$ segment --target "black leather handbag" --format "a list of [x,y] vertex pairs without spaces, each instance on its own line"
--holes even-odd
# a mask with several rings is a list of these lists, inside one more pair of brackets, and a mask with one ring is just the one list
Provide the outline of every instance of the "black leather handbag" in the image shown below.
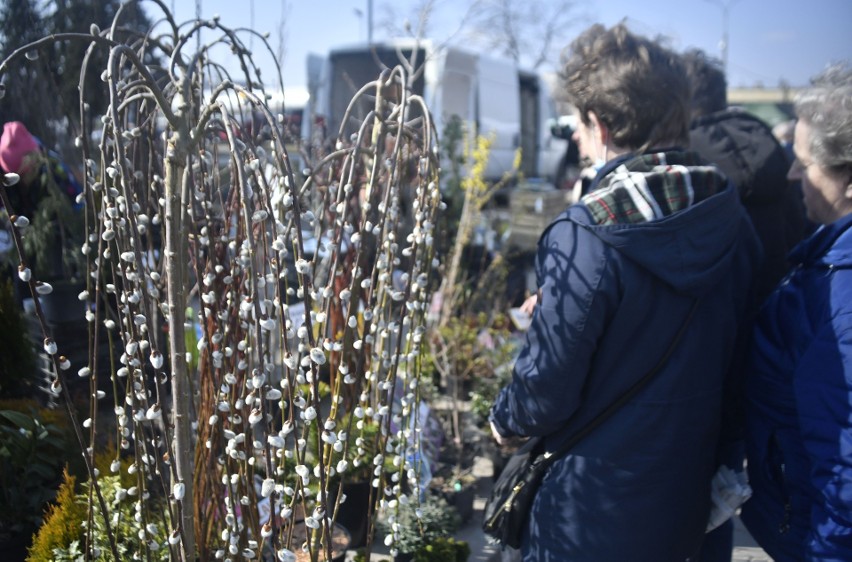
[[532,437],[517,451],[510,457],[493,486],[484,510],[483,531],[490,540],[503,546],[519,549],[527,518],[530,512],[534,498],[547,470],[554,461],[564,455],[573,447],[636,395],[662,368],[668,360],[687,327],[697,307],[698,300],[695,300],[678,332],[666,352],[656,365],[615,401],[575,434],[557,451],[550,453],[541,451],[544,437]]
[[485,506],[484,513],[483,531],[492,541],[516,549],[520,547],[523,528],[534,498],[546,470],[551,463],[545,461],[545,457],[538,452],[542,441],[542,437],[533,437],[509,458],[493,486]]

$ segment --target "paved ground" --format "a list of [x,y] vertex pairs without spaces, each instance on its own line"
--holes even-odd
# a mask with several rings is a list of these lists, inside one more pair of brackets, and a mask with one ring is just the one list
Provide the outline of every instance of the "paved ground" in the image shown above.
[[735,547],[733,558],[733,562],[772,562],[772,560],[761,548],[741,547]]
[[738,519],[735,519],[734,552],[732,562],[772,562],[772,560],[757,544]]

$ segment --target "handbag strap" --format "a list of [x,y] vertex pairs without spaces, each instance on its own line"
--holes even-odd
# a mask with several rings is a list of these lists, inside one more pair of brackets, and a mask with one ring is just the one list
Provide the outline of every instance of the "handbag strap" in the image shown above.
[[668,348],[654,367],[638,380],[617,399],[575,434],[557,451],[550,453],[546,453],[540,457],[542,463],[549,464],[568,452],[574,446],[610,417],[644,388],[665,365],[685,332],[697,308],[700,299],[695,298],[683,322]]

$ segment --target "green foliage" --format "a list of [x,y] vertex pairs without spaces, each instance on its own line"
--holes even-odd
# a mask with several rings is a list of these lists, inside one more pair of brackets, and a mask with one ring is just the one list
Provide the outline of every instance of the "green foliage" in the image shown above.
[[68,418],[63,410],[42,408],[36,400],[31,398],[20,398],[18,399],[0,399],[0,410],[9,410],[26,414],[37,412],[38,419],[44,424],[53,427],[67,437],[72,438],[68,433],[70,430],[68,426]]
[[470,411],[480,423],[485,423],[488,419],[488,415],[501,389],[512,381],[512,368],[514,361],[516,346],[509,338],[509,331],[505,328],[495,329],[494,339],[496,346],[489,350],[494,367],[489,376],[477,377],[473,382],[473,390],[470,394]]
[[[147,502],[143,517],[140,522],[135,519],[137,497],[129,495],[117,475],[100,476],[99,484],[111,517],[112,531],[116,539],[119,554],[122,560],[132,560],[135,554],[144,553],[148,560],[170,561],[167,539],[168,533],[163,512],[163,502],[159,500]],[[104,521],[96,507],[92,529],[93,547],[96,555],[92,558],[86,558],[81,542],[75,540],[66,547],[53,549],[54,562],[81,562],[89,559],[106,562],[112,560],[112,555]],[[88,484],[83,492],[76,495],[76,501],[85,507],[88,501]],[[145,530],[148,524],[153,525],[154,534]],[[89,523],[84,519],[82,525],[84,533]],[[140,535],[144,537],[145,544],[139,539]]]
[[430,544],[424,546],[413,554],[413,562],[466,562],[470,556],[471,550],[467,542],[463,541],[459,541],[450,537],[439,537]]
[[77,501],[75,489],[76,478],[68,474],[67,469],[63,474],[63,481],[58,491],[55,503],[49,506],[42,525],[35,536],[27,558],[28,562],[37,562],[54,559],[54,549],[69,548],[74,541],[79,541],[83,532],[82,522],[86,519],[87,511],[85,503]]
[[[449,505],[446,500],[439,496],[432,494],[427,494],[423,502],[418,505],[411,503],[400,506],[397,521],[399,523],[395,546],[400,552],[415,554],[422,551],[426,546],[435,544],[458,530],[460,523],[460,518],[455,508]],[[385,523],[381,523],[381,531],[386,534],[391,532],[390,527]]]
[[0,530],[14,534],[31,532],[41,523],[43,506],[54,498],[61,476],[67,450],[61,429],[51,424],[44,425],[37,412],[26,413],[9,410],[0,410],[0,495],[3,507],[0,511]]
[[457,115],[452,115],[447,121],[441,139],[441,148],[444,158],[448,163],[442,176],[444,191],[449,201],[447,212],[443,214],[443,218],[447,223],[448,232],[456,232],[461,214],[464,200],[464,194],[462,186],[463,174],[463,169],[465,162],[464,145],[465,129],[463,120]]
[[452,356],[452,363],[454,367],[454,374],[461,379],[477,378],[484,375],[489,376],[493,368],[490,358],[481,354],[482,346],[479,341],[479,335],[485,321],[484,314],[479,314],[471,318],[459,317],[452,317],[447,325],[440,329],[440,334],[445,344],[445,352]]
[[[456,234],[450,250],[446,273],[441,285],[441,310],[438,322],[439,326],[445,326],[451,317],[463,313],[468,310],[465,287],[468,283],[465,277],[464,255],[471,241],[473,234],[482,218],[482,210],[496,192],[508,185],[516,177],[521,155],[518,149],[512,168],[504,172],[500,180],[493,182],[486,180],[485,173],[493,142],[493,135],[489,137],[478,136],[472,146],[466,145],[461,161],[469,164],[469,169],[460,180],[459,186],[462,197],[461,210],[456,228],[451,229]],[[492,296],[495,292],[494,287],[488,287]]]
[[475,485],[477,478],[473,474],[470,468],[465,469],[461,469],[456,465],[452,465],[444,463],[438,463],[433,472],[430,487],[447,499],[449,494],[453,494],[459,492],[467,487]]
[[[87,525],[89,484],[85,484],[81,493],[75,491],[75,477],[65,472],[54,504],[49,507],[42,525],[38,530],[27,560],[33,562],[45,560],[78,562],[86,559],[84,549],[84,533]],[[134,498],[125,494],[136,483],[135,477],[126,470],[133,463],[132,458],[121,459],[118,474],[111,474],[110,466],[116,455],[114,446],[110,446],[95,455],[94,465],[101,475],[99,482],[111,515],[120,553],[128,555],[128,560],[134,552],[139,552],[143,548],[137,543],[138,534],[145,526],[135,520]],[[109,560],[111,556],[105,527],[98,508],[94,509],[93,535],[95,551],[100,553],[94,560]],[[149,519],[155,523],[157,532],[148,539],[157,542],[160,549],[152,553],[151,560],[168,559],[168,551],[162,547],[167,536],[161,513],[149,513]]]
[[35,355],[28,337],[28,333],[21,310],[13,295],[13,287],[11,281],[0,282],[0,339],[3,343],[2,360],[0,364],[0,395],[8,397],[19,397],[29,394],[33,386],[36,372]]
[[[30,415],[35,412],[41,423],[63,440],[63,454],[62,463],[56,464],[60,470],[63,462],[70,474],[78,478],[85,477],[87,473],[84,459],[79,453],[80,449],[73,432],[67,412],[59,407],[55,409],[42,407],[35,399],[30,398],[0,399],[0,410],[10,410]],[[79,416],[85,413],[78,408],[77,415]]]
[[[365,417],[363,420],[353,419],[350,427],[349,422],[351,414],[347,412],[337,424],[338,429],[350,428],[347,434],[347,444],[344,450],[339,452],[330,447],[326,446],[324,450],[325,454],[331,454],[331,459],[326,462],[327,466],[337,466],[338,462],[344,458],[344,451],[348,462],[348,467],[345,473],[345,481],[350,482],[371,481],[374,467],[372,461],[378,451],[377,444],[380,428],[373,420]],[[317,441],[317,433],[318,425],[314,422],[310,427],[308,440],[309,448],[314,447]],[[316,462],[317,456],[315,451],[311,451],[311,461]]]
[[128,456],[119,459],[119,469],[117,473],[113,473],[112,468],[113,461],[117,458],[118,454],[114,443],[110,442],[104,449],[95,453],[93,464],[95,469],[102,475],[117,474],[122,487],[129,488],[137,484],[136,477],[127,470],[134,462],[133,458]]
[[[47,25],[54,32],[75,32],[88,33],[93,22],[102,29],[106,29],[112,22],[122,2],[118,0],[103,0],[96,2],[89,0],[54,0],[55,11],[46,18]],[[54,44],[51,56],[52,67],[57,76],[57,84],[62,99],[75,100],[79,94],[80,64],[88,47],[84,42],[75,41]],[[98,115],[106,109],[109,97],[109,91],[104,88],[99,75],[101,69],[107,68],[108,54],[102,50],[96,50],[90,55],[89,68],[98,70],[88,72],[85,81],[86,98],[93,114]],[[140,3],[126,3],[120,25],[116,30],[116,40],[123,41],[128,37],[139,37],[150,29],[151,23]],[[150,53],[146,52],[147,62],[152,62]],[[71,107],[66,113],[74,114],[75,108]]]
[[[318,398],[323,399],[331,394],[331,388],[326,382],[322,381],[317,381]],[[304,396],[310,396],[312,392],[312,386],[308,383],[303,384],[297,386]]]
[[508,325],[504,323],[494,323],[487,331],[489,345],[484,345],[480,352],[485,356],[492,367],[488,372],[481,372],[481,376],[474,378],[474,388],[470,395],[471,403],[471,411],[480,423],[486,422],[492,405],[501,389],[511,381],[514,360],[517,349],[517,341],[512,339]]
[[82,214],[73,209],[71,200],[57,185],[53,175],[52,167],[56,162],[48,162],[43,165],[39,174],[34,183],[38,183],[43,194],[36,204],[36,209],[23,242],[26,257],[38,279],[45,281],[59,279],[80,278],[85,269],[84,257],[80,249],[84,239]]
[[[79,114],[77,104],[81,65],[88,43],[81,41],[63,41],[40,49],[38,59],[13,65],[4,83],[7,91],[0,108],[0,123],[15,120],[23,121],[30,131],[51,147],[58,141],[52,124],[69,116],[76,120]],[[0,4],[0,60],[11,54],[15,49],[50,34],[67,32],[90,33],[90,24],[94,23],[107,30],[120,4],[120,0],[55,0],[43,3],[30,0],[6,0]],[[109,93],[100,80],[100,73],[107,65],[108,53],[96,49],[90,57],[89,70],[85,79],[86,97],[92,115],[102,115],[108,102]],[[117,27],[117,38],[121,40],[134,32],[138,35],[150,29],[150,23],[143,9],[135,3],[130,3],[125,9],[121,25]],[[69,130],[67,122],[62,130]],[[152,57],[148,49],[146,58]]]
[[[456,383],[467,380],[473,380],[481,399],[493,401],[499,390],[511,375],[512,359],[515,347],[509,336],[508,324],[503,316],[499,315],[491,319],[484,313],[473,315],[451,317],[445,325],[439,329],[433,340],[431,348],[431,362],[445,380],[452,378]],[[464,400],[468,396],[458,396]]]

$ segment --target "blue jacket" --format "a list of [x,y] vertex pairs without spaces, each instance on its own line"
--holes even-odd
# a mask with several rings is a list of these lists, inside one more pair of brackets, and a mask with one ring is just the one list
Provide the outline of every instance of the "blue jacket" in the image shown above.
[[501,391],[492,410],[492,420],[501,435],[546,435],[546,447],[552,451],[597,415],[654,366],[669,347],[695,298],[700,299],[696,313],[668,363],[635,398],[549,468],[534,502],[523,543],[524,560],[581,562],[586,561],[682,562],[700,547],[709,513],[710,481],[715,469],[715,449],[719,431],[722,385],[748,296],[748,287],[762,250],[731,183],[719,193],[665,218],[637,224],[595,225],[585,204],[572,205],[549,226],[538,243],[537,270],[540,296],[524,346],[514,368],[513,381]]
[[809,560],[852,561],[852,215],[820,229],[790,254],[796,267],[767,300],[758,318],[747,364],[747,446],[749,477],[755,494],[745,505],[742,516],[750,532],[776,562]]

